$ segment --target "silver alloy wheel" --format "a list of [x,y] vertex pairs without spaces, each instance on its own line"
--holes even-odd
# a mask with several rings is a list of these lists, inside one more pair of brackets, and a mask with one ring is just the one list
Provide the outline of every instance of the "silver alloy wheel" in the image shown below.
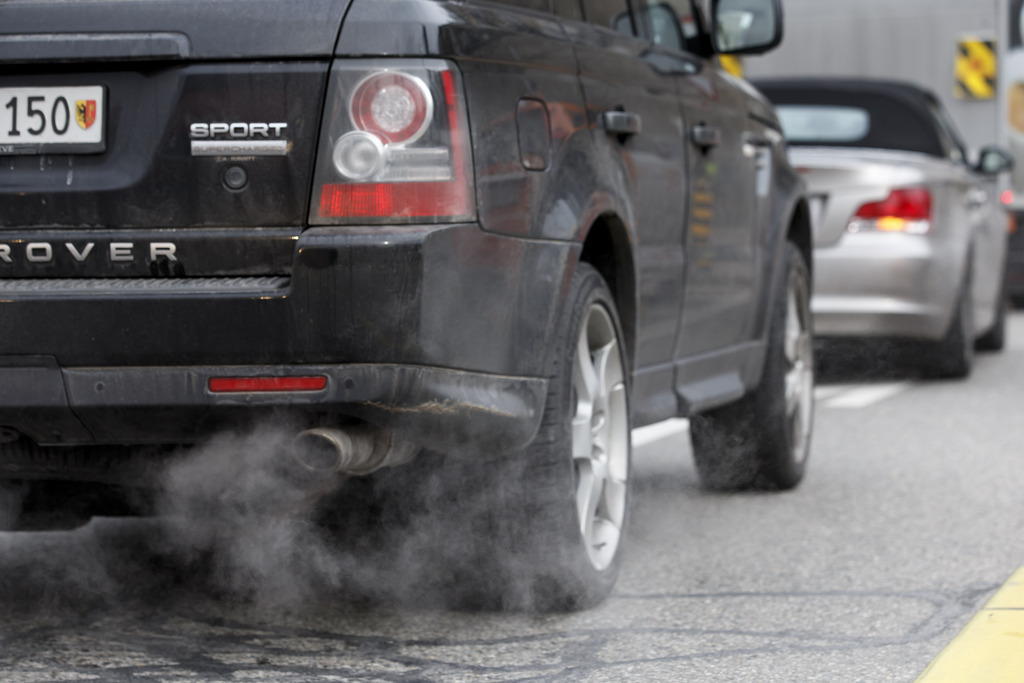
[[608,312],[601,304],[593,303],[587,312],[577,341],[573,369],[574,414],[572,420],[572,451],[576,475],[576,511],[580,530],[591,563],[599,571],[609,567],[615,557],[620,541],[626,513],[630,441],[625,375],[616,329]]
[[813,364],[813,344],[808,303],[809,293],[804,279],[791,274],[787,295],[787,304],[784,345],[785,357],[785,397],[786,417],[794,463],[799,466],[808,456],[813,410],[814,369]]

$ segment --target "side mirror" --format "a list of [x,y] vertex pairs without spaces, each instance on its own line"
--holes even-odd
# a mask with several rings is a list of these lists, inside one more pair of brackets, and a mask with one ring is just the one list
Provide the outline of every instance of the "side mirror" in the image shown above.
[[1012,169],[1014,165],[1014,159],[1011,153],[997,146],[986,146],[981,149],[975,169],[978,173],[994,176]]
[[781,42],[783,33],[783,22],[781,0],[712,0],[712,36],[716,52],[723,54],[755,54],[765,52],[775,47]]

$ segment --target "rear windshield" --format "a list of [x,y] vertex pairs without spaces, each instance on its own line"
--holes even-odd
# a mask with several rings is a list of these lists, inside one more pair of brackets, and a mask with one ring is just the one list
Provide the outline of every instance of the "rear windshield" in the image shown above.
[[821,105],[778,105],[776,108],[785,137],[792,144],[828,144],[843,143],[852,144],[865,140],[870,130],[870,113],[863,108]]
[[934,119],[923,102],[903,97],[897,92],[881,92],[846,90],[821,90],[757,84],[775,106],[787,141],[793,146],[832,146],[870,148],[918,152],[938,157],[946,156]]

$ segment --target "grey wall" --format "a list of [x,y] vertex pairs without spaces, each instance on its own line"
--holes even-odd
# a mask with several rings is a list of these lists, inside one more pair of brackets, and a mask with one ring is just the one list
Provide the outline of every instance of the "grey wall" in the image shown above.
[[935,90],[950,111],[969,147],[976,149],[982,145],[1004,141],[1001,99],[982,101],[959,101],[953,97],[954,63],[958,41],[966,36],[1005,41],[1008,9],[1007,0],[784,0],[785,36],[782,46],[767,55],[745,58],[746,77],[794,75],[840,75],[875,77],[914,81]]

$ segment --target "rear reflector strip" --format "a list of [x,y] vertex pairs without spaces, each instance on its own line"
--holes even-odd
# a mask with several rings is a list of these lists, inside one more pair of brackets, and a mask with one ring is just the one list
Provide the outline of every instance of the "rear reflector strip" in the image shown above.
[[310,376],[306,377],[225,377],[209,378],[209,390],[214,393],[265,392],[314,391],[325,389],[327,382],[327,378],[323,376]]

